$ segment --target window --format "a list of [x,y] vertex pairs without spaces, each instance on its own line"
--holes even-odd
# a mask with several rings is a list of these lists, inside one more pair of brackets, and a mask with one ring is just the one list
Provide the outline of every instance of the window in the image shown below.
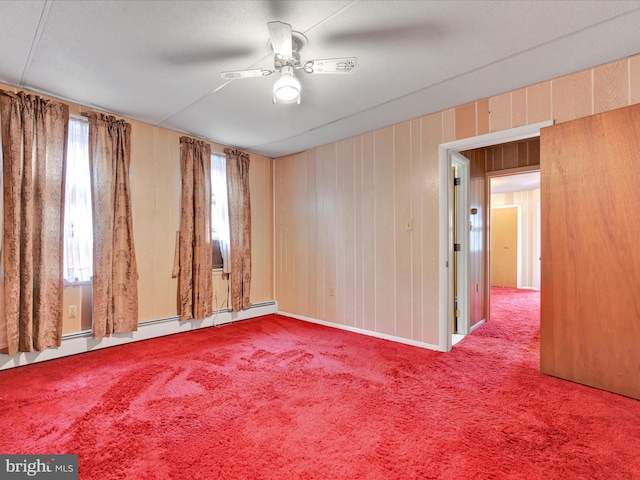
[[88,143],[88,122],[82,119],[70,118],[67,151],[67,158],[65,188],[64,237],[64,280],[69,283],[88,282],[92,280],[93,254],[93,240],[91,194]]
[[226,156],[212,153],[211,162],[212,220],[213,267],[228,273],[229,261],[229,225],[226,168]]

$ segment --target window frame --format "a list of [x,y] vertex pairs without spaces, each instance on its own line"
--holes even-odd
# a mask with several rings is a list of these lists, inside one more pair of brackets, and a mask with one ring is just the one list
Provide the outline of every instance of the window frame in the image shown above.
[[[222,251],[219,234],[214,237],[214,209],[215,205],[214,200],[216,200],[213,183],[213,163],[212,161],[211,170],[211,220],[212,230],[211,234],[212,246],[212,255],[214,262],[212,270],[215,271],[224,271],[224,259],[222,255]],[[215,156],[221,157],[224,161],[226,167],[226,154],[219,152],[211,152],[211,160]],[[228,220],[228,197],[227,200],[227,205],[226,214]],[[224,174],[226,184],[226,168]],[[214,263],[219,258],[221,262]],[[226,187],[225,189],[225,195],[227,192]],[[228,238],[226,242],[230,242]]]
[[[76,279],[72,280],[68,280],[66,275],[67,271],[66,264],[66,250],[65,246],[67,237],[66,232],[67,224],[65,211],[63,212],[63,235],[62,239],[63,245],[63,256],[65,256],[63,272],[63,286],[65,287],[93,285],[93,258],[91,258],[91,274],[88,280],[83,279],[81,280]],[[89,143],[88,124],[88,120],[86,116],[70,114],[69,117],[69,131],[72,121],[77,121],[85,123],[87,126],[87,157],[86,159],[88,168],[90,169],[88,153]],[[90,198],[91,227],[92,231],[91,240],[91,255],[93,256],[94,237],[93,234],[93,206]],[[66,193],[66,189],[67,181],[66,174],[68,171],[68,159],[69,151],[67,143],[67,163],[65,165],[65,210],[67,202]],[[91,189],[91,185],[90,170],[87,188],[90,196],[92,194]],[[67,142],[69,141],[69,132],[68,134]]]

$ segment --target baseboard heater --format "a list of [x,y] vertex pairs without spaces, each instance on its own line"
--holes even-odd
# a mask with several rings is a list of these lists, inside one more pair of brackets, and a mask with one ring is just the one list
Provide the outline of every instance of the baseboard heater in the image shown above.
[[201,320],[195,320],[181,321],[178,316],[152,320],[138,323],[138,331],[112,334],[109,338],[98,339],[94,338],[90,330],[71,333],[62,335],[62,343],[60,347],[47,349],[41,352],[23,352],[10,357],[0,354],[0,370],[7,369],[53,359],[143,340],[210,327],[217,326],[270,314],[277,313],[277,301],[268,301],[254,304],[248,309],[236,312],[225,309],[217,310],[208,318]]

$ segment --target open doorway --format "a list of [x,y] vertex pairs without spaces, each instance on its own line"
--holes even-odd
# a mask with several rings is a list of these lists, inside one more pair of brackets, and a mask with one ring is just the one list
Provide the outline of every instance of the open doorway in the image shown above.
[[490,209],[489,230],[490,286],[533,289],[540,290],[540,175],[539,168],[531,171],[512,173],[489,174],[489,205]]
[[531,290],[540,291],[540,172],[538,168],[515,171],[507,170],[487,173],[489,215],[488,230],[488,298],[489,318],[498,312],[507,297],[510,304],[516,303],[523,295],[527,295]]
[[[466,301],[469,307],[469,315],[457,319],[458,325],[462,331],[472,331],[490,318],[490,291],[488,241],[490,188],[487,173],[502,170],[528,168],[540,166],[530,164],[528,160],[530,154],[527,150],[527,160],[523,166],[521,154],[529,148],[523,141],[536,139],[539,150],[539,129],[548,126],[553,122],[534,124],[447,143],[440,145],[440,186],[439,229],[440,258],[439,279],[439,350],[448,351],[452,348],[453,329],[452,324],[456,309]],[[455,190],[451,188],[455,153],[464,153],[469,160],[469,183],[459,185],[469,197],[465,210],[460,209],[455,215],[453,209],[461,207],[454,202]],[[453,240],[453,226],[459,214],[469,222],[466,231],[470,233],[468,248],[469,260],[466,267],[460,270],[454,262],[454,249],[463,247]],[[467,294],[457,295],[454,282],[462,282],[462,287],[467,286]],[[511,151],[501,155],[488,154],[488,150],[500,148]],[[466,155],[473,149],[478,155],[472,158]],[[455,275],[452,268],[456,265]]]

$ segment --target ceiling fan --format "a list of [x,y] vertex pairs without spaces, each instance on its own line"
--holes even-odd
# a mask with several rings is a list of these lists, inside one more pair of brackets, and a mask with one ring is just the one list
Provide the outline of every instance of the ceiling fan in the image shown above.
[[300,55],[307,46],[307,38],[299,32],[293,31],[291,25],[279,21],[267,22],[270,39],[269,44],[274,53],[274,70],[258,69],[227,71],[222,72],[222,77],[228,80],[251,78],[266,76],[278,71],[280,76],[274,84],[273,93],[273,103],[295,103],[300,104],[300,94],[301,86],[299,81],[295,76],[295,70],[301,70],[308,74],[348,74],[353,72],[357,65],[357,57],[352,57],[310,60],[302,64]]

